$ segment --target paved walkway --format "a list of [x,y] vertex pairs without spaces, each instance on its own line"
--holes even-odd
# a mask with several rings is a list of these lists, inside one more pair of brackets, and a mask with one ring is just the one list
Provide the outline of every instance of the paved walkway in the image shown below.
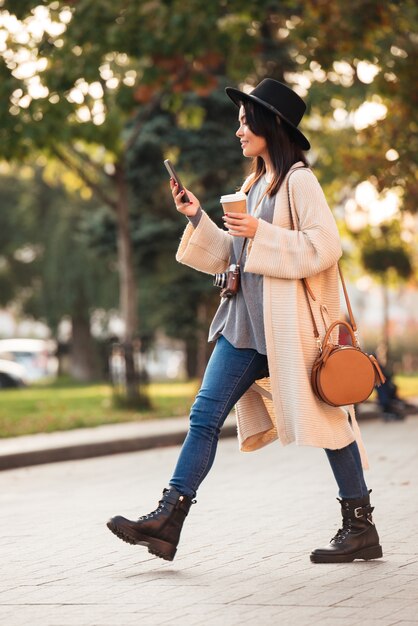
[[418,545],[416,527],[418,516],[418,420],[414,416],[402,422],[386,423],[376,420],[366,421],[362,427],[372,466],[367,478],[374,491],[375,519],[382,539],[384,558],[376,561],[334,565],[312,565],[308,557],[311,549],[325,543],[338,527],[339,515],[333,479],[322,450],[273,444],[256,453],[239,453],[234,438],[221,441],[216,465],[202,487],[186,523],[176,559],[172,564],[150,556],[144,548],[125,544],[113,536],[104,525],[109,515],[119,513],[134,517],[152,510],[175,462],[179,447],[158,448],[146,451],[10,470],[0,473],[0,624],[6,626],[157,626],[165,624],[187,626],[279,625],[284,626],[405,626],[418,623]]

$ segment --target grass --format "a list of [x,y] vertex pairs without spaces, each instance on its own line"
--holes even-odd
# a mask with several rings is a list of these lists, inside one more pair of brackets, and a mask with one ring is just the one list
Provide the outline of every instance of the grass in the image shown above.
[[405,399],[413,397],[418,397],[418,374],[414,374],[410,375],[396,375],[394,380],[398,388],[398,394],[401,398]]
[[[114,403],[111,386],[103,384],[81,385],[66,379],[61,379],[51,384],[15,390],[1,390],[0,395],[0,438],[94,426],[105,424],[136,421],[154,418],[161,418],[187,415],[198,388],[198,381],[149,384],[148,392],[152,405],[152,409],[142,410],[118,408]],[[399,375],[395,377],[400,397],[405,399],[418,396],[418,374],[409,376]]]
[[9,437],[42,432],[49,432],[114,423],[187,415],[197,390],[198,382],[149,384],[148,392],[153,408],[141,411],[133,409],[119,408],[114,404],[111,386],[104,384],[81,385],[64,380],[50,384],[19,389],[2,390],[0,394],[0,437]]

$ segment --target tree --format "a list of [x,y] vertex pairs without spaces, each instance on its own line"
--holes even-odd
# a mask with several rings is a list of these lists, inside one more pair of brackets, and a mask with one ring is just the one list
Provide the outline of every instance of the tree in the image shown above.
[[418,26],[418,6],[413,0],[391,1],[383,3],[373,0],[364,0],[324,2],[316,0],[270,3],[265,10],[260,29],[259,76],[268,75],[294,84],[301,95],[306,97],[308,105],[308,117],[305,123],[312,144],[315,167],[333,200],[338,204],[346,190],[373,176],[378,192],[397,187],[400,191],[401,209],[416,213],[418,189],[415,176],[418,148],[418,135],[415,121],[417,102],[416,90],[410,89],[417,63],[416,33]]
[[[2,11],[3,27],[7,36],[0,69],[1,87],[0,119],[1,123],[0,140],[2,156],[7,159],[21,159],[39,149],[45,150],[75,172],[86,187],[115,212],[117,228],[120,310],[125,323],[125,342],[129,344],[138,330],[136,286],[129,221],[129,192],[126,181],[126,159],[141,130],[144,120],[149,119],[159,107],[180,107],[182,92],[196,88],[207,94],[216,84],[215,71],[224,63],[225,53],[237,31],[244,31],[241,45],[252,41],[252,36],[246,35],[242,24],[219,20],[227,14],[223,7],[195,11],[175,1],[173,8],[162,2],[153,5],[107,0],[97,3],[90,0],[81,0],[75,4],[56,1],[47,6],[31,1],[4,4],[11,12]],[[138,392],[133,380],[133,360],[127,359],[127,378],[132,381],[127,391],[133,400]],[[203,9],[203,3],[195,1],[196,8]],[[214,55],[208,52],[213,47],[217,51]],[[30,63],[21,62],[22,56]]]
[[27,212],[28,203],[30,198],[30,190],[26,180],[18,178],[13,170],[7,169],[0,178],[0,202],[1,206],[0,217],[0,305],[5,306],[14,301],[17,307],[22,305],[25,293],[31,286],[36,270],[36,248],[28,247],[29,235],[33,225],[33,216]]
[[381,358],[384,364],[388,364],[390,360],[389,315],[389,302],[388,291],[390,282],[407,280],[412,276],[413,268],[411,261],[411,251],[406,243],[401,239],[401,230],[398,222],[384,223],[373,232],[368,228],[361,234],[361,260],[366,271],[377,277],[382,286],[383,304],[383,339],[381,353]]
[[0,177],[0,201],[2,206],[1,241],[3,277],[2,303],[17,302],[21,310],[45,321],[55,334],[62,317],[70,317],[72,328],[70,371],[74,378],[84,381],[96,379],[100,373],[95,344],[90,333],[90,317],[92,310],[100,307],[109,308],[116,305],[116,286],[109,275],[109,266],[104,259],[97,256],[82,231],[83,212],[93,207],[94,203],[81,200],[76,193],[70,194],[61,186],[47,184],[44,169],[39,167],[32,169],[26,166],[24,175],[12,171],[9,176]]

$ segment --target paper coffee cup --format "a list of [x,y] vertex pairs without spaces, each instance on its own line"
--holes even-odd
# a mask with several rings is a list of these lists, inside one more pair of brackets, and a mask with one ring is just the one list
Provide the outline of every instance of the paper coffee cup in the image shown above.
[[220,201],[222,205],[224,212],[229,212],[246,213],[246,194],[241,191],[233,194],[229,194],[221,196]]

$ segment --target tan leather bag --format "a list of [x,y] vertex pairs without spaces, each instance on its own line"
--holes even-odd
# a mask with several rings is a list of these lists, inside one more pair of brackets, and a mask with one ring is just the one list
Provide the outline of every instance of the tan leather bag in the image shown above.
[[[319,353],[314,363],[311,375],[312,388],[316,396],[324,402],[332,406],[344,406],[364,402],[371,394],[375,385],[379,385],[385,382],[385,378],[375,357],[364,352],[360,347],[357,329],[341,269],[338,264],[339,275],[342,285],[350,321],[336,321],[330,325],[326,332],[323,342],[321,340],[311,305],[310,298],[315,301],[315,297],[309,286],[307,279],[303,279],[303,285],[313,325],[314,334],[318,347]],[[333,344],[331,338],[333,330],[339,326],[344,326],[348,331],[351,339],[352,345]],[[292,214],[289,187],[290,174],[287,180],[288,201],[291,220],[291,228],[295,229],[294,220]]]
[[[367,354],[361,350],[351,325],[344,321],[336,321],[327,329],[322,348],[314,363],[311,375],[311,382],[314,393],[319,399],[332,406],[340,406],[354,404],[365,401],[371,394],[375,385],[379,385],[385,381],[383,374],[374,356]],[[334,345],[330,338],[335,326],[346,326],[352,341],[352,345]]]

